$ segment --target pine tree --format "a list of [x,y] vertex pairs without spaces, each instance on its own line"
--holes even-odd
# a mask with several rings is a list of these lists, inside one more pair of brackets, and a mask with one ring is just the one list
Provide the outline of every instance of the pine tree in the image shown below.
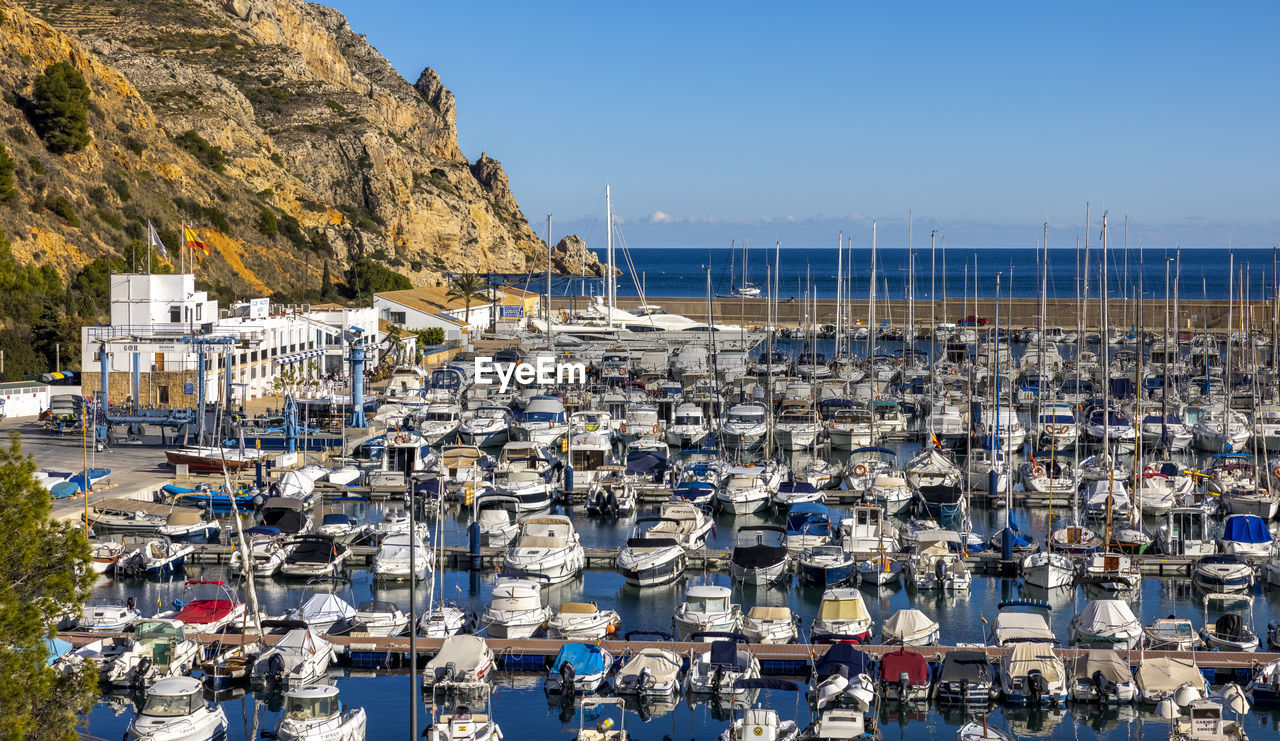
[[43,74],[36,78],[33,87],[32,123],[49,151],[59,154],[81,151],[90,141],[87,112],[90,90],[82,74],[66,60],[48,66]]

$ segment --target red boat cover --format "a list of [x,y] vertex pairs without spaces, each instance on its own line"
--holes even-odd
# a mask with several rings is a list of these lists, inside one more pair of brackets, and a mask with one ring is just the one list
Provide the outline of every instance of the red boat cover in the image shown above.
[[881,680],[889,682],[897,682],[900,676],[904,673],[908,675],[912,685],[923,685],[929,683],[927,663],[923,655],[911,652],[896,651],[883,655],[881,665]]
[[236,603],[230,600],[220,599],[197,599],[187,604],[175,615],[175,619],[184,623],[197,625],[213,623],[227,616],[234,608]]

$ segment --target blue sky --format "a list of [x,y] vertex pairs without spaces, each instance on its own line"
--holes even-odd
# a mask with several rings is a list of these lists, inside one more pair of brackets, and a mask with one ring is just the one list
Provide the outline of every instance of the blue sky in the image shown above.
[[839,228],[869,242],[871,218],[880,219],[888,243],[904,247],[906,211],[914,211],[918,246],[933,227],[948,234],[948,246],[1032,246],[1048,220],[1053,246],[1067,247],[1083,229],[1084,202],[1130,216],[1130,240],[1152,245],[1267,247],[1280,237],[1280,65],[1272,36],[1280,24],[1280,5],[1272,3],[697,3],[539,3],[330,0],[410,81],[430,65],[457,97],[461,147],[471,160],[485,152],[503,162],[518,202],[541,235],[546,212],[553,212],[555,235],[576,230],[592,244],[602,239],[603,185],[610,182],[630,246],[727,246],[731,238],[803,247],[834,244]]

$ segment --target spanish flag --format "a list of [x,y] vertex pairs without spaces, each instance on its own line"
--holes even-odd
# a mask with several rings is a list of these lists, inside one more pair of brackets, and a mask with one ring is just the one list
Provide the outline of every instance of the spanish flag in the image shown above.
[[189,227],[184,226],[184,237],[186,242],[189,247],[202,251],[205,256],[210,256],[210,251],[208,247],[198,236],[194,230]]

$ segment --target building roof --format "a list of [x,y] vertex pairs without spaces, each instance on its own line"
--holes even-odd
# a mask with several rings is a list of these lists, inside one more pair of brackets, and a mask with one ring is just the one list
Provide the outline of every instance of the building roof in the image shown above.
[[542,294],[508,286],[499,289],[499,293],[518,298],[537,298],[542,296]]
[[[430,314],[435,314],[441,311],[459,309],[465,309],[465,302],[448,297],[448,288],[433,286],[421,286],[416,288],[375,293],[375,297],[401,305],[414,310]],[[473,308],[488,303],[485,299],[471,303]]]

